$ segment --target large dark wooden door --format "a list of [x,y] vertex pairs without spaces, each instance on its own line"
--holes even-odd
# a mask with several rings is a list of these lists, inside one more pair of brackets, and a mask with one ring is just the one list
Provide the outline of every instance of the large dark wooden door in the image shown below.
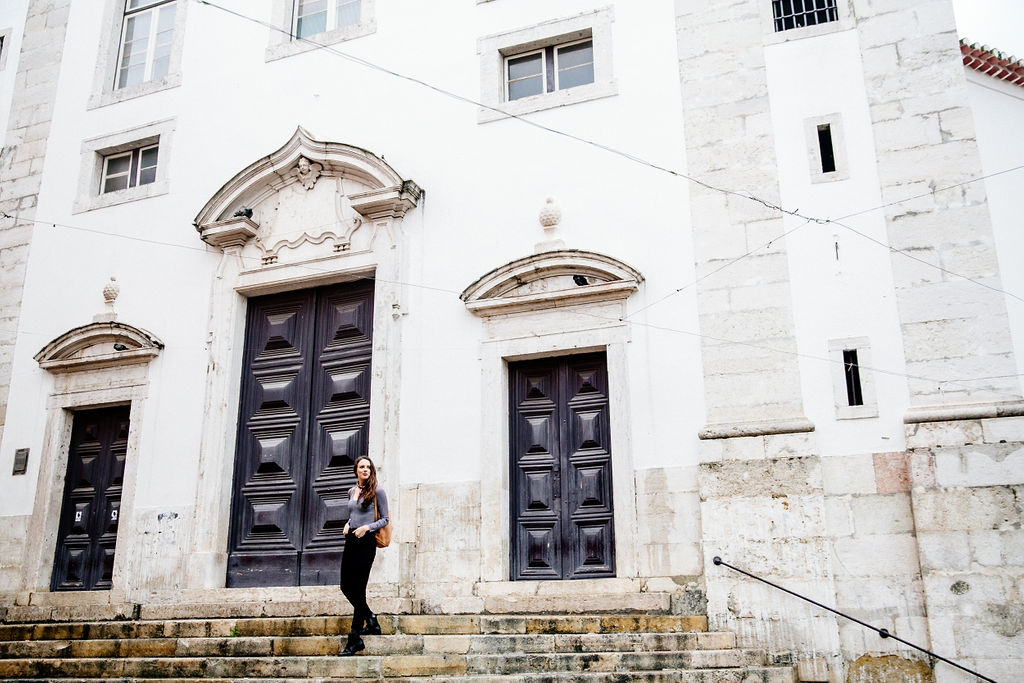
[[339,582],[344,525],[348,517],[347,490],[355,483],[351,464],[368,450],[373,299],[372,281],[249,299],[236,456],[227,586],[327,585]]
[[72,434],[51,586],[54,591],[111,589],[112,576],[129,428],[130,405],[110,408],[76,412],[73,417]]
[[512,580],[593,578],[615,576],[608,379],[604,352],[510,364],[511,542],[511,576]]

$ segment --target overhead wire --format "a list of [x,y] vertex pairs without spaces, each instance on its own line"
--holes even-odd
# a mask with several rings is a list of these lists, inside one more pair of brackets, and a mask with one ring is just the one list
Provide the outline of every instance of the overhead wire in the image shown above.
[[[781,353],[786,351],[735,340],[720,339],[684,330],[674,329],[627,319],[685,290],[782,239],[809,224],[836,224],[891,251],[897,252],[941,271],[1024,302],[1021,297],[943,268],[876,239],[839,221],[1014,171],[1024,169],[1024,165],[969,179],[960,183],[866,209],[835,219],[808,216],[752,194],[718,187],[694,177],[646,160],[636,155],[537,122],[447,90],[417,78],[405,75],[321,43],[294,35],[291,31],[235,11],[207,0],[195,0],[199,3],[288,36],[355,63],[422,86],[448,97],[489,110],[547,132],[568,138],[668,174],[681,178],[715,192],[738,197],[758,203],[773,211],[799,218],[805,221],[769,241],[752,249],[704,275],[618,320],[673,332],[692,335],[720,343],[738,344]],[[205,247],[196,247],[35,219],[24,219],[35,223],[112,236],[163,246],[174,247],[216,254]],[[456,290],[417,283],[387,280],[373,275],[354,278],[376,280],[387,283],[459,295]],[[954,380],[934,380],[876,368],[869,368],[876,371],[924,381],[950,383]],[[320,269],[304,264],[294,264],[304,269],[323,273],[336,271]],[[814,356],[806,357],[835,363],[835,360]],[[250,257],[240,257],[244,260],[256,261],[261,259]],[[3,217],[20,220],[4,212]],[[960,382],[973,380],[955,380]]]
[[[726,195],[739,197],[759,204],[771,210],[805,220],[806,223],[734,259],[722,267],[672,291],[655,302],[629,314],[634,315],[687,289],[713,274],[747,257],[809,223],[825,225],[927,196],[1007,173],[1024,169],[1024,164],[970,179],[925,193],[866,209],[834,219],[810,216],[764,199],[754,194],[716,186],[695,177],[650,161],[631,153],[538,122],[520,115],[508,112],[503,109],[457,93],[412,76],[401,73],[312,39],[295,35],[291,30],[206,0],[195,0],[200,4],[213,8],[235,17],[284,35],[295,41],[301,42],[367,68],[416,84],[453,99],[482,108],[541,130],[585,144],[650,168],[688,181],[712,191]],[[1024,302],[1024,298],[1004,290],[990,286],[918,258],[905,251],[879,241],[845,224],[839,224],[844,228],[879,245],[952,275]]]

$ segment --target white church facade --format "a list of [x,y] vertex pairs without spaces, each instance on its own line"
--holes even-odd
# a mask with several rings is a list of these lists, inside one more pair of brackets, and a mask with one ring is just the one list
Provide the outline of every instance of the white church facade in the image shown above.
[[1024,665],[1020,596],[1024,580],[1024,396],[1024,276],[1015,265],[1024,241],[1017,196],[1024,160],[1024,65],[989,48],[959,41],[950,0],[530,1],[252,0],[9,0],[0,9],[0,611],[4,620],[234,612],[323,613],[346,608],[337,584],[352,460],[368,453],[394,506],[394,543],[378,555],[370,591],[387,613],[434,614],[625,610],[696,615],[798,666],[804,681],[843,681],[862,669],[927,666],[933,681],[966,681],[965,674],[715,563],[717,557],[1003,681]]

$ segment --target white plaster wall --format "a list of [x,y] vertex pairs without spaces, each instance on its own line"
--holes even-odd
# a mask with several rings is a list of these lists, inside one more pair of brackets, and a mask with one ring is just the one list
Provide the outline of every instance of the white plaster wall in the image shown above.
[[[894,451],[904,449],[902,417],[907,405],[903,358],[888,250],[836,224],[805,224],[803,219],[788,215],[784,221],[787,230],[797,228],[787,241],[806,415],[815,425],[821,452],[826,455]],[[767,72],[783,206],[809,217],[837,219],[881,204],[871,123],[866,103],[859,46],[856,31],[843,31],[766,46]],[[874,368],[898,374],[873,373],[879,409],[879,417],[837,420],[833,392],[833,365],[828,359],[828,339],[869,337]],[[812,183],[804,120],[839,113],[843,130],[844,147],[848,166],[848,179]],[[883,213],[876,211],[841,220],[845,224],[881,242],[887,242]]]
[[[640,309],[694,280],[684,181],[575,141],[509,120],[477,124],[477,108],[318,50],[266,63],[267,29],[202,5],[189,4],[184,40],[181,86],[89,110],[103,32],[113,30],[89,4],[73,4],[37,216],[48,224],[36,229],[27,277],[8,419],[0,459],[10,463],[15,448],[31,447],[30,472],[14,484],[0,471],[0,517],[32,514],[50,378],[32,358],[47,342],[102,310],[101,287],[115,274],[122,288],[117,304],[119,320],[149,330],[167,345],[149,369],[149,394],[142,422],[135,511],[140,530],[165,511],[186,516],[194,502],[204,400],[211,280],[221,255],[201,242],[190,222],[209,197],[242,168],[280,147],[300,124],[318,139],[346,142],[382,155],[397,171],[426,189],[424,200],[404,221],[408,268],[403,278],[402,392],[400,416],[401,451],[400,483],[471,482],[486,477],[480,458],[480,320],[467,312],[457,295],[486,271],[529,253],[543,237],[536,214],[550,195],[564,211],[558,235],[570,247],[607,253],[637,268],[647,279],[629,303],[629,311]],[[529,119],[633,154],[670,168],[684,170],[672,2],[617,4],[612,28],[616,96],[534,114]],[[335,47],[471,98],[479,97],[478,37],[603,7],[602,2],[454,3],[443,12],[412,0],[377,3],[377,32]],[[696,432],[703,417],[697,340],[693,294],[689,289],[637,315],[626,354],[628,397],[633,423],[633,462],[636,468],[695,462]],[[82,141],[169,119],[174,121],[173,146],[161,152],[170,194],[90,211],[71,212],[80,187]],[[269,21],[270,2],[224,1],[225,7]],[[187,552],[189,540],[179,533],[176,552]],[[504,404],[482,409],[506,411]]]
[[[965,69],[967,84],[984,174],[989,175],[1021,166],[1024,162],[1024,137],[1019,130],[1024,117],[1024,87],[1011,85],[970,69]],[[1019,297],[1024,298],[1024,272],[1019,266],[1019,254],[1024,253],[1024,219],[1019,209],[1020,188],[1024,169],[989,178],[984,181],[998,254],[1002,287],[1012,295],[1005,296],[1017,362],[1017,372],[1024,375],[1024,304]]]

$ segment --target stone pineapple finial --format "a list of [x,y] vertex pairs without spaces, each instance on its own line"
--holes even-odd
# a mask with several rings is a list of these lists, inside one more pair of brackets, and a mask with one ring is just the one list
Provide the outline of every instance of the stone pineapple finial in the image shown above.
[[545,205],[541,209],[538,216],[540,223],[546,230],[555,228],[561,219],[561,209],[555,204],[553,197],[548,197]]
[[117,282],[116,277],[112,275],[109,282],[103,287],[102,292],[105,304],[103,312],[94,316],[93,322],[111,322],[117,319],[117,315],[115,309],[115,303],[120,291],[120,286]]
[[118,296],[120,290],[120,286],[116,280],[116,276],[111,275],[109,282],[104,286],[103,291],[104,300],[108,306],[112,307]]
[[541,253],[547,251],[553,251],[565,247],[563,240],[555,239],[554,234],[561,218],[561,210],[554,202],[554,198],[548,197],[544,206],[539,210],[538,219],[545,232],[545,239],[534,246],[535,253]]

